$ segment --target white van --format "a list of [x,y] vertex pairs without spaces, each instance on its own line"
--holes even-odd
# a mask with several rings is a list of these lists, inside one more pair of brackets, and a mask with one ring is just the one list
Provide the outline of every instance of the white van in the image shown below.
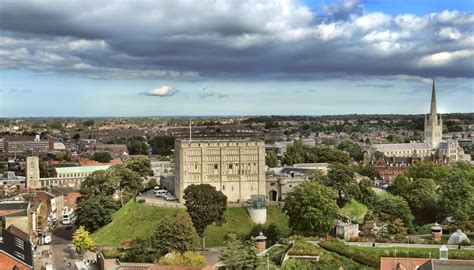
[[169,192],[166,190],[155,190],[155,196],[157,197],[161,197],[165,194]]

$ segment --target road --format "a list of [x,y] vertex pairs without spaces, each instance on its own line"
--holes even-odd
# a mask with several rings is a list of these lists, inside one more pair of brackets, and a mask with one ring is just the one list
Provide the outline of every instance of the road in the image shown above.
[[[52,261],[55,269],[74,269],[74,250],[69,247],[72,246],[72,234],[75,230],[75,226],[71,224],[71,229],[67,229],[65,225],[59,225],[53,230],[52,245],[51,247],[53,255]],[[68,266],[69,262],[71,266]]]

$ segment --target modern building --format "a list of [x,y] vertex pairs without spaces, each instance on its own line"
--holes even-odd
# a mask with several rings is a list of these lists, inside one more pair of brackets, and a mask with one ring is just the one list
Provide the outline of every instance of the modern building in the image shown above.
[[424,141],[422,142],[403,143],[395,144],[373,144],[373,152],[381,152],[384,157],[413,158],[423,160],[428,159],[440,163],[446,163],[455,162],[461,160],[470,161],[471,159],[470,155],[465,154],[463,149],[456,140],[452,139],[443,140],[442,127],[443,123],[442,116],[437,114],[436,98],[435,83],[433,80],[430,113],[425,116],[424,133]]
[[6,152],[10,154],[14,154],[37,153],[46,153],[51,150],[52,150],[54,145],[52,141],[43,140],[23,141],[12,141],[8,140],[9,141],[6,141],[5,146]]
[[183,192],[186,187],[193,184],[210,184],[227,196],[229,202],[241,202],[250,199],[251,195],[266,195],[265,182],[265,151],[264,142],[259,140],[246,139],[224,140],[186,140],[180,139],[175,141],[175,193],[182,204],[183,202]]
[[0,228],[0,270],[28,270],[33,269],[33,258],[32,245],[29,239],[27,234],[18,228],[14,226],[10,226],[7,228]]

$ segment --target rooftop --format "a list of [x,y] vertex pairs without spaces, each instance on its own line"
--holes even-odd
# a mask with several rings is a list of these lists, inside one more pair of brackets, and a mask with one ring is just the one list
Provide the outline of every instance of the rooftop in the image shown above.
[[372,145],[378,150],[383,151],[389,151],[408,150],[413,150],[430,149],[432,148],[430,144],[428,143],[402,143],[398,144],[376,144]]
[[74,167],[59,167],[55,168],[55,169],[58,174],[73,173],[91,173],[95,171],[102,170],[106,170],[111,166],[109,165],[102,165],[98,166],[94,166]]

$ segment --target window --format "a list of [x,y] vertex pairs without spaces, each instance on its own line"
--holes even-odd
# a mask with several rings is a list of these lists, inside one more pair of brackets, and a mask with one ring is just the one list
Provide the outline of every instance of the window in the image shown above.
[[225,185],[223,185],[222,188],[222,190],[225,190]]
[[229,164],[229,169],[232,169],[233,168],[233,164]]
[[18,248],[23,249],[24,249],[24,244],[23,240],[22,240],[19,238],[15,238],[15,244]]
[[215,164],[214,167],[214,169],[218,169],[218,164]]
[[275,186],[275,183],[271,183],[270,186]]

